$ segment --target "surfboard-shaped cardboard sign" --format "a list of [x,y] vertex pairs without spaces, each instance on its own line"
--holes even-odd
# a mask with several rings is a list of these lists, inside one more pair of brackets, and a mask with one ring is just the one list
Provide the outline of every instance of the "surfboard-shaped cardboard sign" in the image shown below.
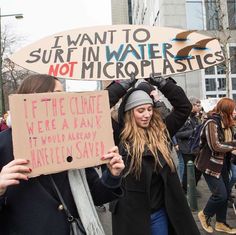
[[107,91],[95,91],[97,92],[75,93],[67,93],[63,92],[30,94],[18,94],[9,96],[11,116],[12,118],[12,129],[14,156],[16,158],[23,158],[29,160],[29,167],[32,168],[32,173],[28,176],[33,177],[43,174],[49,174],[69,169],[82,168],[103,164],[101,158],[114,144],[113,139],[109,104]]
[[187,72],[205,68],[224,62],[224,57],[219,42],[215,39],[213,40],[209,37],[192,30],[188,31],[180,29],[139,25],[114,25],[112,26],[102,26],[76,29],[55,34],[38,41],[24,48],[12,55],[11,60],[17,64],[27,69],[40,73],[44,73],[63,78],[78,79],[103,80],[123,79],[130,78],[132,73],[137,78],[147,78],[152,74],[163,75],[163,76]]

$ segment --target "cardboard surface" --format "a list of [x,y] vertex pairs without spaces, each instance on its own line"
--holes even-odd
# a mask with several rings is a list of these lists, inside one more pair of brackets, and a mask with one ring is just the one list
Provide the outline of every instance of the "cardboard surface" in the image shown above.
[[44,73],[63,78],[78,79],[101,80],[129,79],[133,72],[136,78],[148,78],[152,72],[164,76],[192,71],[209,67],[223,62],[224,58],[218,41],[202,34],[194,32],[196,30],[188,31],[181,29],[139,25],[115,25],[111,26],[102,26],[76,29],[55,34],[38,41],[22,49],[11,56],[10,59],[17,64],[27,69],[40,73]]
[[29,159],[32,170],[30,178],[41,174],[47,174],[75,168],[83,168],[98,165],[105,162],[100,160],[103,154],[107,152],[114,144],[113,139],[109,104],[107,91],[101,91],[97,92],[75,93],[58,92],[52,93],[28,94],[9,95],[12,126],[14,157],[19,158]]
[[201,104],[205,112],[209,112],[210,111],[217,105],[217,102],[221,99],[219,98],[210,98],[202,100],[201,99]]

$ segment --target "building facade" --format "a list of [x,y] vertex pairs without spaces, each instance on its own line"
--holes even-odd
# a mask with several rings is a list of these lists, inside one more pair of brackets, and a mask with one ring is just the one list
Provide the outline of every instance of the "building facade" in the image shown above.
[[132,4],[131,0],[111,0],[111,5],[112,23],[113,25],[118,24],[132,24],[132,19],[131,4]]
[[[126,10],[130,5],[130,11],[124,11],[128,18],[132,16],[132,24],[140,24],[156,26],[180,28],[181,29],[193,29],[198,30],[202,33],[214,37],[219,38],[222,43],[227,45],[227,50],[230,62],[227,65],[223,64],[209,68],[205,70],[200,70],[179,75],[173,76],[183,88],[188,96],[196,96],[202,99],[213,97],[222,97],[230,94],[236,101],[236,16],[236,0],[126,0]],[[227,89],[230,89],[230,93],[227,93]],[[226,77],[228,78],[229,84],[226,81]],[[117,0],[117,1],[113,0],[113,2],[120,2]],[[226,65],[229,71],[227,72]]]

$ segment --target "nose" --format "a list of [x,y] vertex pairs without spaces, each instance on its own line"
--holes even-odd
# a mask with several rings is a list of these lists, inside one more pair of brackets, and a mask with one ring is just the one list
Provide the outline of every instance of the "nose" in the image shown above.
[[146,112],[145,110],[144,117],[150,118],[149,117],[151,116],[151,112],[147,110]]

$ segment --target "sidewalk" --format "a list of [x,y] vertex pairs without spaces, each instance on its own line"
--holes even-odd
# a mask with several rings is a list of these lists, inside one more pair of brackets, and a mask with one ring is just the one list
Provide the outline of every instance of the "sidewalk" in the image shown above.
[[[210,193],[206,183],[204,179],[204,177],[202,177],[202,178],[199,182],[197,187],[197,191],[200,192],[200,197],[197,198],[198,204],[198,209],[199,211],[203,209],[210,195]],[[228,208],[227,218],[227,222],[230,226],[235,227],[236,227],[236,216],[232,208]],[[193,212],[193,215],[200,231],[202,235],[205,235],[210,233],[205,232],[202,228],[197,215],[198,212]],[[218,232],[214,231],[213,235],[223,235],[227,233]],[[212,224],[214,229],[214,227],[215,219],[212,219]],[[234,189],[233,193],[234,195],[236,194],[236,190]]]
[[[208,188],[204,179],[204,177],[202,177],[198,184],[197,189],[198,192],[200,192],[200,197],[197,198],[198,204],[198,210],[199,210],[203,209],[210,195],[209,189]],[[111,219],[111,215],[108,209],[108,205],[106,203],[106,211],[97,208],[98,212],[98,214],[103,225],[104,229],[106,235],[112,235]],[[228,212],[227,223],[233,227],[236,227],[236,216],[232,208],[228,208]],[[198,211],[194,212],[193,211],[193,215],[200,231],[202,235],[209,235],[202,228],[197,215]],[[214,231],[213,235],[227,235],[224,233],[218,232]],[[214,219],[212,219],[212,224],[213,226],[215,222]],[[236,191],[234,188],[233,194],[236,195]]]

